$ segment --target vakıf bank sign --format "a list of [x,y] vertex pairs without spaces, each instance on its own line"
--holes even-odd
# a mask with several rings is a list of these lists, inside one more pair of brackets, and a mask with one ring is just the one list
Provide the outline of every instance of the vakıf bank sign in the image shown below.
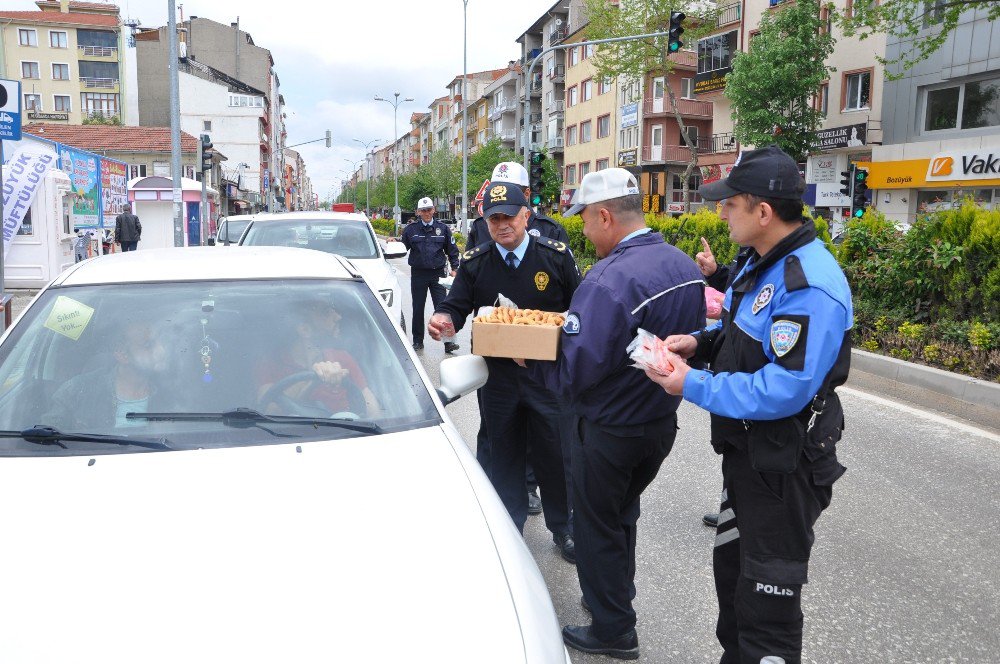
[[929,162],[926,177],[926,182],[947,182],[957,180],[993,180],[1000,179],[1000,148],[962,152],[949,152],[936,154]]

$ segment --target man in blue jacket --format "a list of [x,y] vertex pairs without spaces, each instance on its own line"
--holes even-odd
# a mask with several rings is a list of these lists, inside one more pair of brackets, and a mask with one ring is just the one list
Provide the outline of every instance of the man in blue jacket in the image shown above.
[[[801,596],[814,537],[813,526],[832,498],[832,485],[845,472],[834,451],[844,426],[843,412],[834,389],[846,381],[849,369],[853,315],[850,288],[837,262],[816,235],[814,223],[802,217],[804,185],[794,160],[775,146],[744,152],[727,178],[698,189],[705,200],[722,200],[721,217],[728,222],[732,241],[753,250],[726,293],[722,322],[698,333],[667,338],[675,369],[668,377],[647,373],[671,395],[680,396],[710,412],[712,445],[722,455],[723,491],[713,558],[719,613],[716,635],[725,650],[720,664],[801,663],[803,618]],[[710,361],[711,372],[688,367],[683,358]]]
[[564,643],[577,650],[631,660],[639,656],[634,600],[635,552],[641,493],[652,482],[673,444],[677,429],[676,410],[681,400],[650,383],[631,363],[626,350],[640,327],[662,338],[702,326],[705,319],[704,282],[693,260],[645,226],[640,190],[633,176],[625,169],[611,168],[585,175],[567,215],[580,214],[584,222],[583,231],[602,259],[592,267],[574,294],[563,329],[560,354],[555,362],[527,362],[528,369],[561,397],[578,418],[577,433],[572,442],[571,477],[577,564],[584,605],[592,611],[592,624],[563,628]]

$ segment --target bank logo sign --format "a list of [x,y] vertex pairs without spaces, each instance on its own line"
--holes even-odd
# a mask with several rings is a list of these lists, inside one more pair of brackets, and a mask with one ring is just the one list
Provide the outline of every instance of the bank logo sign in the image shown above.
[[926,177],[927,182],[938,182],[956,180],[991,180],[1000,179],[1000,148],[955,153],[941,153],[935,156],[930,160]]

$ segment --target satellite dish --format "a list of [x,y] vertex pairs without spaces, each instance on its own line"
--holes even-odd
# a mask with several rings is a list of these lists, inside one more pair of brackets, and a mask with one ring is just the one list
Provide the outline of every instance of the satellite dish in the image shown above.
[[562,19],[557,18],[554,23],[557,28],[561,26],[563,22]]

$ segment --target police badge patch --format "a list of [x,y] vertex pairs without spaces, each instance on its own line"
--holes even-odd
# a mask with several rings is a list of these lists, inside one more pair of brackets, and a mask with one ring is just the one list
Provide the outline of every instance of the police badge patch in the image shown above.
[[581,325],[580,320],[577,314],[571,313],[565,319],[562,329],[565,334],[572,335],[579,334]]
[[534,237],[540,237],[540,232],[536,229],[531,229],[527,231],[529,235],[531,235]]
[[435,234],[438,236],[442,235],[441,234],[441,229],[439,228],[435,228]]
[[544,291],[549,283],[550,279],[549,275],[542,271],[536,273],[534,278],[534,282],[538,291]]
[[799,338],[802,328],[801,324],[786,320],[777,320],[772,325],[770,335],[770,342],[776,356],[780,358],[784,356],[793,349]]
[[754,301],[752,308],[752,313],[756,315],[760,311],[771,301],[774,293],[774,284],[767,284],[759,291]]

